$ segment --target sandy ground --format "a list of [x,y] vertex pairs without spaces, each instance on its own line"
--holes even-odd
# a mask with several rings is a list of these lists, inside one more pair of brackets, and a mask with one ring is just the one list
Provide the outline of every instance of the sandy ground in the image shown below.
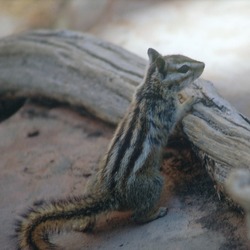
[[[0,37],[32,28],[65,28],[89,32],[99,37],[117,44],[145,58],[147,47],[153,47],[165,54],[182,53],[207,63],[203,77],[214,82],[221,94],[246,115],[250,116],[249,81],[250,65],[249,61],[250,55],[249,45],[250,41],[250,2],[246,0],[236,1],[207,1],[113,0],[88,1],[77,0],[67,1],[68,6],[60,4],[64,1],[50,1],[21,0],[13,1],[0,0]],[[33,104],[26,104],[18,113],[0,124],[0,245],[3,250],[15,250],[15,241],[8,237],[14,233],[14,220],[35,201],[40,199],[61,198],[82,193],[87,182],[96,171],[97,162],[105,151],[114,129],[99,121],[86,115],[82,115],[63,107],[48,108]],[[166,185],[162,200],[163,205],[170,207],[167,216],[145,225],[138,226],[130,222],[127,215],[117,214],[101,218],[96,230],[93,234],[70,233],[52,239],[65,249],[154,249],[158,250],[211,249],[250,249],[249,243],[246,239],[245,225],[243,215],[228,206],[224,200],[219,200],[212,183],[202,167],[190,166],[186,169],[171,169],[166,162],[162,172],[166,178]]]
[[[1,154],[0,171],[0,215],[0,241],[1,249],[6,250],[15,249],[15,240],[8,238],[14,233],[14,220],[38,199],[62,198],[83,193],[86,183],[97,170],[97,164],[101,156],[105,151],[114,129],[99,121],[86,115],[82,116],[73,111],[63,107],[46,108],[35,104],[27,104],[9,119],[1,123],[0,130],[0,150]],[[52,238],[59,245],[61,249],[160,249],[231,249],[248,249],[243,215],[227,205],[223,199],[219,200],[212,182],[201,166],[185,164],[179,168],[170,168],[168,162],[165,162],[162,172],[166,179],[166,183],[161,203],[169,208],[169,212],[165,217],[144,225],[135,225],[129,219],[129,215],[114,213],[108,216],[102,215],[98,221],[96,230],[92,234],[76,233],[65,234]]]

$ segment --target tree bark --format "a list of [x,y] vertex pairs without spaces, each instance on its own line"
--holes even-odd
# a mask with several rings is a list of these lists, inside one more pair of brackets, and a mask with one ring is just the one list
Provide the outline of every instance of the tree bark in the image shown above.
[[[142,80],[146,65],[145,60],[119,47],[88,35],[69,31],[49,31],[43,30],[7,37],[0,40],[0,92],[1,100],[12,98],[47,98],[66,103],[78,107],[82,107],[97,117],[112,124],[117,124],[123,115],[131,99],[136,87]],[[205,80],[199,79],[193,83],[189,91],[200,99],[194,106],[192,112],[181,121],[181,133],[190,143],[190,148],[198,157],[216,184],[218,190],[226,194],[224,187],[225,180],[232,169],[245,168],[250,170],[250,122],[224,99],[220,97],[211,83]]]

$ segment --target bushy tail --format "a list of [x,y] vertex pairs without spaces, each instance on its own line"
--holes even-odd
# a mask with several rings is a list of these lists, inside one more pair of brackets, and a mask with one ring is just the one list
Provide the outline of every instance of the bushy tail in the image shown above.
[[36,203],[26,214],[24,214],[22,219],[17,222],[16,226],[16,230],[18,241],[18,249],[21,250],[25,249],[32,250],[47,250],[55,248],[55,245],[49,242],[49,234],[54,233],[58,233],[65,230],[67,231],[71,230],[84,231],[84,225],[87,225],[97,215],[103,212],[112,210],[113,205],[111,199],[106,197],[105,195],[99,196],[96,197],[88,196],[75,197],[63,200]]

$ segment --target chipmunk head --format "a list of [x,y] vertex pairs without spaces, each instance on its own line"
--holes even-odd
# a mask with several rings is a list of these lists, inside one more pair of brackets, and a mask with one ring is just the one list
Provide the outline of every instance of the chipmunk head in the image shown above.
[[151,75],[151,80],[155,80],[168,87],[181,88],[185,85],[190,83],[197,79],[202,73],[204,69],[205,65],[203,62],[197,61],[182,55],[173,55],[163,56],[155,50],[151,48],[148,49],[149,63],[149,69],[151,69],[151,73],[153,72],[152,77]]

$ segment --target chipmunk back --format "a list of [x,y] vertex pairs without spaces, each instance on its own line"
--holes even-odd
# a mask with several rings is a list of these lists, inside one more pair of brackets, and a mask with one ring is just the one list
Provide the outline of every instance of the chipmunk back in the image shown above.
[[182,96],[181,91],[201,75],[205,65],[203,63],[181,55],[162,56],[155,49],[148,49],[149,65],[144,80],[137,90],[126,114],[118,126],[107,151],[101,163],[100,169],[86,195],[66,199],[43,202],[35,205],[17,222],[16,229],[18,241],[18,249],[43,250],[56,248],[49,240],[49,235],[64,230],[84,231],[94,228],[96,216],[104,212],[115,211],[132,211],[134,221],[138,223],[145,223],[166,215],[168,208],[157,206],[161,193],[163,184],[163,178],[160,172],[160,168],[162,161],[162,152],[174,127],[191,108],[195,101],[195,97]]

